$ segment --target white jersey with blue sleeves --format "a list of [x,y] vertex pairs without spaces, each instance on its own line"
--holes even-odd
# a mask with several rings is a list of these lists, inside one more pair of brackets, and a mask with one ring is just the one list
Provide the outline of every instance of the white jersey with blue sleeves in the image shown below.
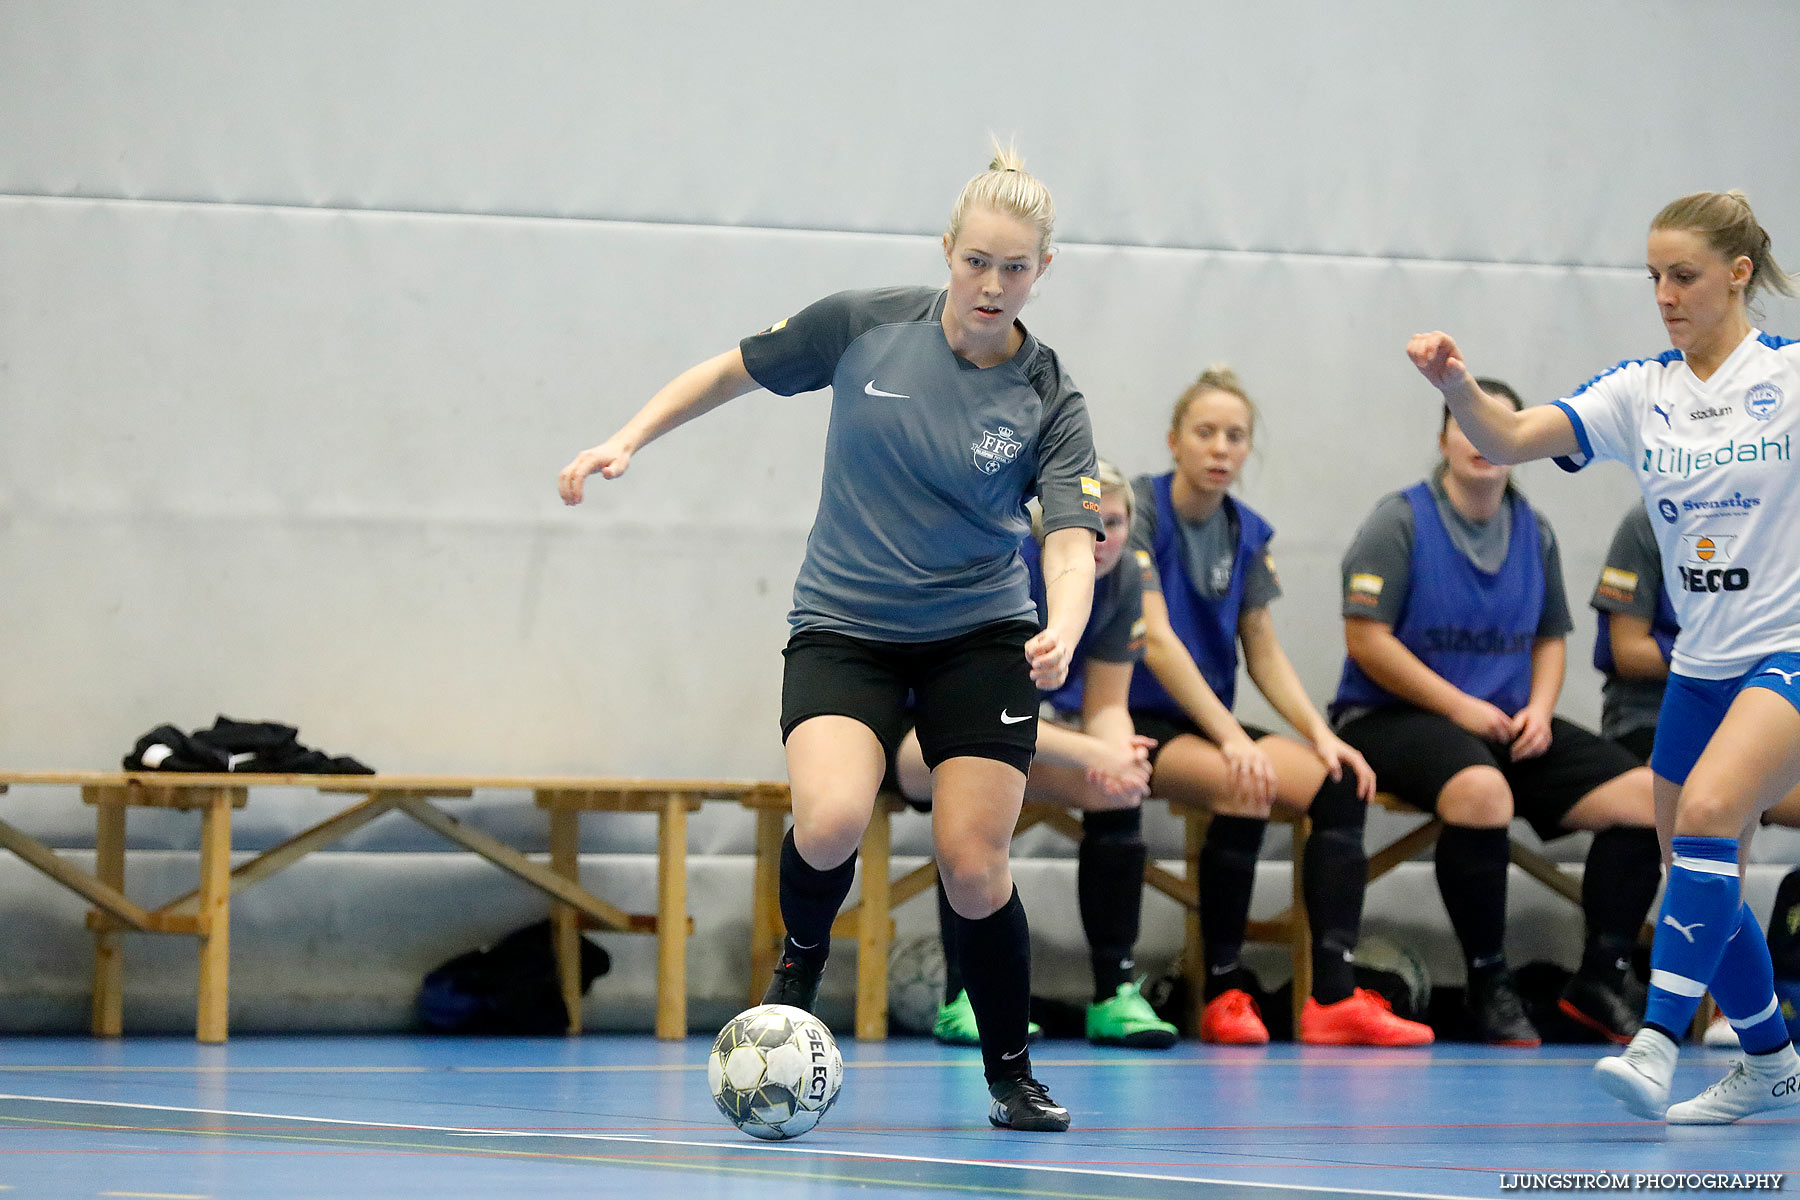
[[1705,382],[1695,377],[1679,351],[1617,365],[1557,404],[1571,417],[1581,454],[1557,462],[1572,471],[1597,460],[1620,460],[1636,470],[1663,559],[1665,582],[1682,627],[1672,655],[1672,669],[1691,678],[1720,679],[1741,675],[1770,653],[1800,649],[1800,475],[1794,454],[1800,435],[1800,343],[1753,330]]

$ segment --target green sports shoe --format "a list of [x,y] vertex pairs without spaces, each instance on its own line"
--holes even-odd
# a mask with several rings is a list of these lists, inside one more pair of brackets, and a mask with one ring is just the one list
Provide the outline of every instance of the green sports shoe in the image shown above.
[[[980,1044],[979,1032],[973,1009],[965,990],[959,992],[954,1000],[940,1006],[931,1032],[936,1040],[942,1044],[976,1046]],[[1042,1037],[1042,1028],[1036,1021],[1028,1022],[1028,1037],[1034,1040]]]
[[1160,1019],[1141,993],[1138,983],[1129,982],[1120,985],[1112,998],[1087,1006],[1085,1026],[1087,1039],[1094,1044],[1121,1046],[1138,1049],[1168,1049],[1178,1040],[1178,1032],[1175,1026]]

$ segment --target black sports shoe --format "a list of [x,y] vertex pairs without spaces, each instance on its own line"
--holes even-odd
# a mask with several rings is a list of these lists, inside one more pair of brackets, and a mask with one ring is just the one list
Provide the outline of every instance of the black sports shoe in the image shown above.
[[989,1084],[990,1094],[993,1098],[989,1113],[990,1123],[996,1128],[1040,1132],[1065,1132],[1070,1126],[1069,1110],[1055,1104],[1044,1086],[1033,1078],[1027,1076],[994,1081]]
[[1572,1019],[1617,1044],[1628,1044],[1641,1027],[1642,1004],[1633,1004],[1631,996],[1616,982],[1577,973],[1568,981],[1558,1002],[1559,1010]]
[[1503,969],[1470,979],[1467,998],[1467,1016],[1474,1040],[1493,1045],[1527,1048],[1541,1046],[1541,1037],[1529,1018],[1510,972]]
[[801,1009],[809,1013],[813,1012],[819,990],[824,964],[822,960],[815,965],[810,965],[797,956],[787,952],[784,946],[784,953],[763,996],[762,1003],[787,1005]]

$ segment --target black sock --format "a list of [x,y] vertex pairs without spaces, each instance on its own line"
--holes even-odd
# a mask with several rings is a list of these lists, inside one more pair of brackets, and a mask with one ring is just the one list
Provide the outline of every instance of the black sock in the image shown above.
[[1266,822],[1262,819],[1231,816],[1214,816],[1209,824],[1199,858],[1198,892],[1205,968],[1205,1000],[1209,1000],[1237,985],[1237,973],[1249,911],[1256,867]]
[[1595,832],[1586,861],[1582,884],[1582,904],[1587,923],[1588,944],[1583,957],[1582,972],[1597,978],[1610,978],[1615,985],[1623,980],[1623,971],[1616,970],[1617,960],[1624,957],[1628,965],[1631,952],[1661,881],[1661,852],[1654,829],[1618,827]]
[[1446,825],[1437,843],[1435,869],[1442,900],[1472,973],[1487,965],[1504,964],[1504,935],[1510,847],[1505,827],[1489,829]]
[[1091,811],[1083,813],[1084,835],[1078,847],[1078,898],[1082,921],[1090,949],[1096,1002],[1112,999],[1121,985],[1131,982],[1134,963],[1132,955],[1139,930],[1146,848],[1141,836],[1141,808]]
[[1363,844],[1366,805],[1357,794],[1355,774],[1346,768],[1341,779],[1334,781],[1327,774],[1307,811],[1313,827],[1305,849],[1302,884],[1312,940],[1313,998],[1322,1005],[1350,998],[1355,988],[1352,953],[1358,940],[1366,883],[1367,859]]
[[940,875],[936,889],[940,930],[946,966],[943,1004],[948,1004],[954,1001],[964,988],[957,934],[959,918],[951,906]]
[[854,853],[841,864],[823,871],[808,865],[797,849],[791,828],[783,840],[780,863],[780,909],[788,932],[783,951],[810,965],[821,965],[829,953],[831,927],[854,879],[856,860]]
[[965,982],[979,1031],[985,1072],[988,1081],[1029,1076],[1028,1029],[1030,993],[1030,952],[1028,920],[1015,888],[1007,903],[989,916],[974,921],[957,915],[957,942],[962,953]]

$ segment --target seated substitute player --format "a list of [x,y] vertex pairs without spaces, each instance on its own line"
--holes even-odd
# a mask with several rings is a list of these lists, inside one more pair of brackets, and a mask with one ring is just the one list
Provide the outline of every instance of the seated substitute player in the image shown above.
[[[1140,580],[1135,564],[1119,570],[1131,526],[1132,491],[1118,468],[1103,460],[1097,465],[1098,505],[1106,539],[1095,544],[1096,592],[1088,624],[1077,644],[1065,684],[1043,692],[1036,754],[1027,777],[1025,798],[1083,809],[1083,835],[1077,850],[1077,893],[1081,920],[1090,947],[1094,992],[1085,1017],[1085,1034],[1093,1043],[1143,1049],[1168,1049],[1178,1038],[1175,1026],[1157,1017],[1132,974],[1142,901],[1146,849],[1141,834],[1141,804],[1149,786],[1148,740],[1135,734],[1126,703],[1133,668],[1143,649]],[[933,1031],[938,1040],[952,1044],[977,1044],[979,1031],[963,985],[955,922],[940,887],[940,917],[947,964],[946,994]],[[929,803],[931,782],[915,732],[902,741],[895,769],[902,793],[917,806]],[[1023,545],[1041,620],[1047,613],[1041,556],[1034,538]]]
[[[1272,803],[1305,813],[1314,827],[1298,869],[1311,933],[1312,988],[1301,1013],[1297,1038],[1312,1044],[1416,1046],[1434,1040],[1430,1027],[1398,1017],[1378,993],[1356,987],[1353,970],[1368,866],[1363,841],[1367,801],[1375,792],[1375,776],[1361,754],[1339,739],[1313,704],[1277,638],[1268,605],[1281,594],[1268,548],[1274,530],[1262,516],[1230,495],[1253,445],[1257,412],[1233,370],[1218,365],[1203,373],[1175,402],[1166,441],[1174,469],[1137,479],[1133,543],[1145,577],[1146,658],[1133,675],[1130,713],[1139,733],[1155,739],[1151,793],[1174,802],[1205,806],[1213,813],[1197,866],[1205,981],[1200,1037],[1214,1043],[1255,1044],[1270,1038],[1240,962],[1261,843]],[[1242,725],[1232,715],[1241,646],[1249,677],[1279,714],[1307,739],[1305,743]]]
[[[1627,1042],[1639,1027],[1642,1002],[1629,957],[1661,879],[1649,774],[1625,749],[1553,714],[1565,671],[1565,636],[1571,627],[1555,533],[1512,484],[1509,470],[1482,457],[1446,409],[1439,429],[1440,465],[1430,478],[1382,499],[1356,536],[1341,565],[1347,656],[1332,715],[1342,736],[1369,758],[1387,791],[1445,821],[1434,859],[1438,887],[1467,964],[1467,1014],[1474,1037],[1494,1045],[1535,1046],[1541,1043],[1507,968],[1504,950],[1511,819],[1522,815],[1547,842],[1578,830],[1593,831],[1581,891],[1588,932],[1580,964],[1558,1003],[1564,1013],[1615,1042]],[[1481,385],[1516,408],[1517,394],[1495,379]]]

